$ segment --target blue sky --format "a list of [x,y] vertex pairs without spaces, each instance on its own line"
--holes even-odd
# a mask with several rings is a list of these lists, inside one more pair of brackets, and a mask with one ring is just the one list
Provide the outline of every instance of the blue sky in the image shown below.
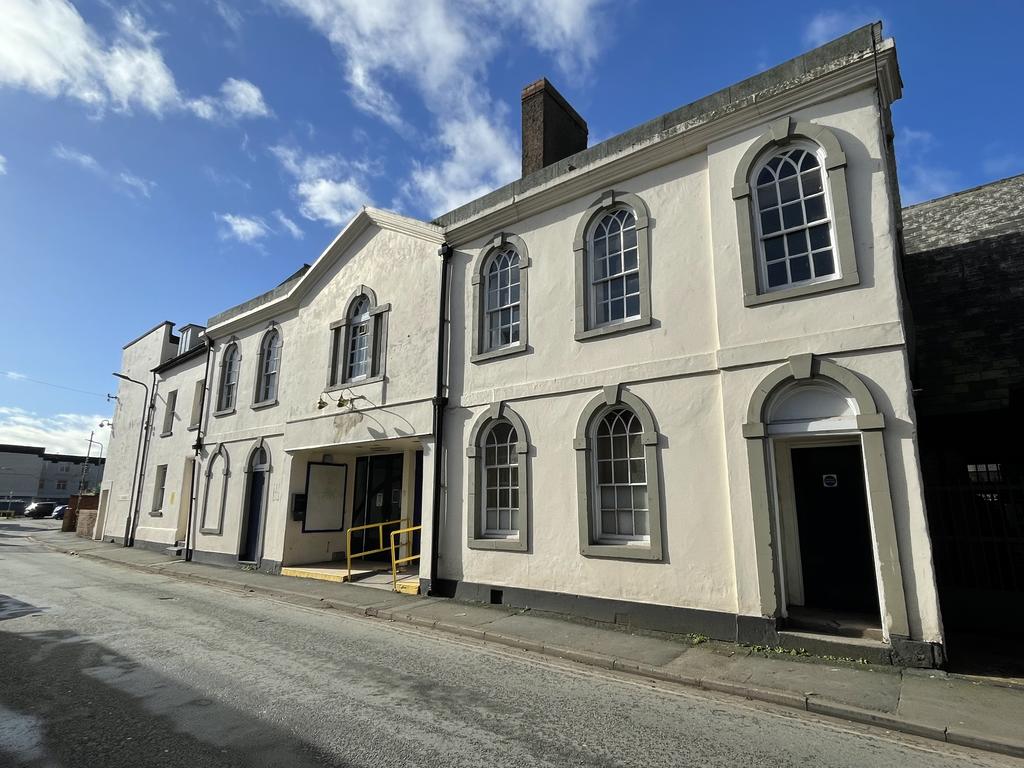
[[363,202],[428,218],[519,176],[519,90],[542,75],[548,76],[588,121],[592,144],[791,57],[880,17],[897,43],[906,95],[894,108],[904,202],[920,201],[1024,171],[1024,151],[1017,140],[1024,110],[1019,97],[1019,31],[1024,28],[1024,5],[1017,3],[894,2],[857,6],[790,1],[781,15],[779,5],[582,0],[440,0],[433,2],[314,0],[96,0],[5,0],[0,20],[0,401],[0,442],[32,443],[63,451],[84,451],[89,430],[112,411],[103,394],[113,390],[123,344],[160,321],[196,322],[267,289],[316,256]]

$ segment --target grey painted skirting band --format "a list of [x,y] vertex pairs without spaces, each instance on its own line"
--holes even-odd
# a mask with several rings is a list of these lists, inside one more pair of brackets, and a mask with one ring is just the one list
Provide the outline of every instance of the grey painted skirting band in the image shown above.
[[[232,568],[238,568],[247,564],[239,562],[237,555],[228,553],[211,552],[199,550],[193,550],[192,555],[193,562]],[[134,547],[162,553],[172,546],[165,543],[148,541],[136,538]],[[260,561],[258,571],[276,575],[280,573],[281,562],[265,558]],[[110,537],[105,540],[112,540],[116,543],[123,543],[123,537]]]
[[[489,604],[498,602],[505,606],[579,617],[597,622],[676,634],[700,634],[716,640],[768,647],[784,646],[791,647],[794,643],[784,641],[774,618],[739,615],[723,612],[592,597],[462,581],[437,580],[433,594],[463,601]],[[879,646],[868,661],[874,663],[923,668],[937,668],[944,664],[945,657],[943,645],[893,635],[891,646]],[[820,654],[862,656],[864,648],[846,643],[842,637],[823,639],[815,647],[809,647],[807,636],[801,636],[800,641],[805,650]],[[421,594],[428,594],[430,586],[430,580],[421,580]]]

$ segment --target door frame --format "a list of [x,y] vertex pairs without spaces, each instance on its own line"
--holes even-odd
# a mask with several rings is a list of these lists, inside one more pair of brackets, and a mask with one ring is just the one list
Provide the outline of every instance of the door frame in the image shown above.
[[[862,441],[859,432],[842,432],[770,437],[769,468],[774,499],[775,529],[779,532],[777,550],[777,568],[779,587],[779,617],[788,618],[791,597],[804,601],[802,559],[800,547],[799,527],[795,485],[792,467],[792,449],[803,449],[857,446],[860,450],[861,470],[864,474],[865,490],[865,513],[868,518],[871,552],[876,588],[880,596],[883,585],[880,576],[877,542],[874,526]],[[882,622],[881,601],[879,601],[879,622]]]
[[[270,493],[270,483],[273,464],[271,452],[264,439],[260,438],[249,452],[244,470],[245,476],[243,498],[238,536],[236,547],[236,558],[239,563],[260,565],[263,557],[268,505]],[[267,459],[264,469],[257,470],[264,475],[264,482],[259,515],[259,528],[257,532],[256,553],[254,560],[242,560],[242,547],[248,526],[248,516],[253,473],[252,462],[254,457],[261,448],[266,452]]]

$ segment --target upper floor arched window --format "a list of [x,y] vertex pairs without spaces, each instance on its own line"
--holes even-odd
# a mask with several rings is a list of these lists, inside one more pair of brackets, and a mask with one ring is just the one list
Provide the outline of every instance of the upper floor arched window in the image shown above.
[[857,284],[859,280],[847,186],[847,159],[835,134],[820,124],[794,121],[785,116],[773,122],[767,132],[750,144],[736,168],[732,196],[735,200],[744,304],[751,306]]
[[225,349],[221,361],[220,385],[218,391],[217,412],[228,412],[234,409],[237,395],[239,372],[241,358],[237,342],[230,342]]
[[378,305],[375,293],[366,286],[361,286],[350,299],[343,319],[331,325],[332,341],[329,386],[341,386],[345,384],[362,383],[383,378],[384,352],[386,345],[386,314],[391,305]]
[[282,344],[281,332],[275,327],[265,333],[260,346],[259,360],[257,364],[256,405],[276,402],[277,398],[279,382]]
[[649,216],[645,203],[635,194],[609,191],[588,208],[580,222],[574,244],[576,256],[576,339],[581,340],[597,335],[649,325],[651,320],[650,293]]
[[473,288],[476,321],[473,325],[472,361],[476,362],[520,352],[527,348],[528,312],[528,277],[530,261],[525,242],[511,233],[498,233],[481,251],[471,277]]
[[806,142],[798,142],[766,155],[756,167],[752,182],[757,211],[756,222],[761,283],[768,291],[809,282],[835,279],[839,275],[834,253],[834,237],[832,231],[831,203],[823,179],[821,148]]

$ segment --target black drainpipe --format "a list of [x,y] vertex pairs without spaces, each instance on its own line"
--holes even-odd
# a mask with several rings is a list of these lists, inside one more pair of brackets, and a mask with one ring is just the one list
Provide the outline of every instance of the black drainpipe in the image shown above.
[[133,513],[131,517],[131,522],[128,541],[125,546],[133,547],[140,514],[141,498],[143,493],[145,472],[151,438],[152,420],[157,392],[157,374],[153,372],[146,418],[143,429],[144,439],[142,449],[141,465],[139,469],[138,480],[138,486]]
[[451,246],[445,241],[437,252],[442,259],[438,319],[436,390],[433,400],[434,470],[434,482],[431,525],[430,581],[428,595],[438,595],[437,581],[439,553],[441,506],[443,483],[443,440],[445,411],[447,404],[445,381],[446,322],[447,316],[449,276],[449,265],[452,252]]
[[200,456],[204,448],[204,424],[207,388],[209,383],[209,376],[210,360],[213,347],[212,339],[206,338],[207,350],[203,380],[203,387],[200,402],[200,419],[197,429],[196,439],[193,448],[196,460],[193,464],[193,476],[188,508],[185,544],[185,561],[192,561],[192,542],[195,528],[193,523],[195,511],[195,504],[198,494],[202,472],[198,466]]

